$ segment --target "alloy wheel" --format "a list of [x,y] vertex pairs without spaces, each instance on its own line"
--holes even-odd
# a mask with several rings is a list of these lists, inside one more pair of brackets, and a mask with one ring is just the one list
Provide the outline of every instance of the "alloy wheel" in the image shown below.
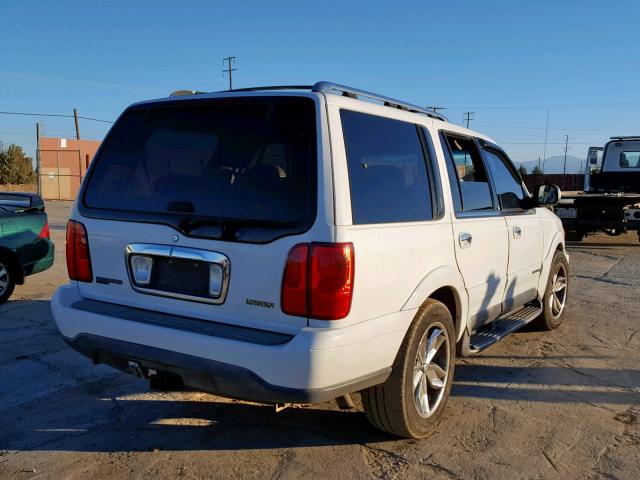
[[567,288],[567,276],[565,268],[561,263],[552,278],[552,285],[551,294],[549,297],[550,309],[554,317],[559,317],[563,311],[566,302]]
[[447,331],[443,325],[437,322],[429,326],[419,344],[414,364],[413,383],[414,403],[419,415],[424,418],[430,417],[437,409],[441,402],[445,392],[448,379],[450,352],[450,341]]
[[9,284],[9,273],[7,267],[2,263],[0,263],[0,295],[4,294]]

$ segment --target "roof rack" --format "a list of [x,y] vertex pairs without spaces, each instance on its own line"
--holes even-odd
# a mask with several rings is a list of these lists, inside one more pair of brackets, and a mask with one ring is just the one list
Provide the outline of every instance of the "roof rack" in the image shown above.
[[610,140],[640,140],[640,136],[636,135],[634,136],[618,136],[610,137]]
[[421,113],[433,118],[447,122],[449,121],[445,116],[438,113],[434,110],[418,106],[388,97],[363,90],[329,82],[323,81],[316,83],[312,88],[313,92],[334,93],[338,92],[343,96],[356,99],[363,97],[381,102],[386,106],[414,113]]
[[[310,90],[314,92],[337,94],[351,98],[358,99],[362,97],[380,102],[384,105],[393,108],[414,113],[421,113],[433,118],[443,121],[448,122],[448,118],[432,109],[419,106],[363,90],[343,85],[325,81],[316,82],[313,86],[307,85],[291,85],[269,86],[243,88],[216,92],[217,93],[249,92],[254,91],[291,90]],[[170,97],[201,94],[205,92],[190,90],[178,90],[172,93]]]
[[270,86],[254,87],[242,88],[230,90],[224,90],[215,93],[225,93],[242,92],[259,91],[282,90],[311,90],[313,87],[309,85],[277,85],[275,86]]

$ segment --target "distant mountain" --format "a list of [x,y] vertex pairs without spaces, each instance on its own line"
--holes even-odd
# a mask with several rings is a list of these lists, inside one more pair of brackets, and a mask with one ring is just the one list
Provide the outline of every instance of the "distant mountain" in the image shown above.
[[[564,155],[555,156],[547,157],[544,166],[545,173],[553,174],[556,173],[563,173]],[[574,174],[581,173],[585,170],[580,171],[582,164],[582,169],[584,169],[585,158],[581,158],[570,155],[567,155],[566,168],[566,174]],[[531,173],[534,167],[538,165],[537,159],[532,161],[522,162],[526,168],[528,173]],[[539,163],[542,169],[542,159]],[[520,166],[520,164],[516,164],[516,168]]]

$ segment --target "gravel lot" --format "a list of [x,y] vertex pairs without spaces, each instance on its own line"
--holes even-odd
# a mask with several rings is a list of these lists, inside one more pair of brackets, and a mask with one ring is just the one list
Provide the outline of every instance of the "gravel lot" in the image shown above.
[[0,479],[67,478],[226,478],[492,478],[577,478],[640,479],[640,245],[636,233],[614,238],[599,235],[570,246],[572,276],[571,297],[564,325],[553,333],[527,331],[514,334],[475,358],[458,360],[452,398],[438,431],[421,441],[396,440],[371,428],[361,411],[339,411],[334,403],[295,407],[276,414],[272,407],[222,399],[208,394],[188,392],[150,393],[146,382],[92,363],[67,347],[56,332],[48,302],[56,286],[65,282],[64,235],[70,203],[48,203],[52,236],[57,245],[56,264],[50,271],[29,278],[27,284],[17,288],[12,300],[0,308]]

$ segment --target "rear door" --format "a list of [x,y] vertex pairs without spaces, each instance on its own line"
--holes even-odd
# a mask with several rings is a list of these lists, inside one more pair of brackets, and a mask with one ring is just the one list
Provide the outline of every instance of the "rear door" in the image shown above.
[[324,189],[316,187],[325,183],[320,150],[322,121],[316,98],[275,95],[269,96],[187,100],[143,104],[126,111],[118,121],[95,159],[78,203],[79,220],[86,225],[94,278],[92,282],[78,284],[82,297],[180,315],[273,330],[289,331],[305,327],[307,319],[283,314],[280,305],[281,282],[287,255],[293,244],[315,240],[331,241],[331,227],[326,218]]
[[507,223],[509,243],[509,257],[507,275],[507,285],[503,302],[503,308],[505,312],[521,306],[537,297],[537,289],[542,264],[543,234],[540,217],[535,209],[521,209],[521,202],[524,198],[526,193],[521,179],[506,154],[501,150],[486,144],[483,148],[483,154],[491,174],[501,210]]
[[452,222],[456,259],[469,296],[469,319],[472,329],[477,328],[499,316],[502,310],[502,304],[507,278],[507,267],[509,242],[506,223],[499,210],[491,188],[490,181],[475,139],[451,132],[442,132],[440,138],[447,165],[455,212]]

